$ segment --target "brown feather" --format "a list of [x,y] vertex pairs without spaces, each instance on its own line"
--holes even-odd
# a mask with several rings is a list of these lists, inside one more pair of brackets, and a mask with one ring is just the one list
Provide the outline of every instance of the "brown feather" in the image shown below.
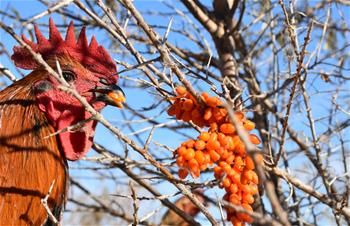
[[66,198],[68,172],[66,161],[59,149],[60,145],[55,136],[48,138],[44,138],[53,133],[54,129],[49,123],[43,112],[40,111],[35,102],[35,98],[31,88],[33,83],[42,79],[41,71],[34,71],[29,75],[0,92],[0,221],[1,225],[41,225],[45,223],[47,219],[47,214],[40,200],[48,193],[51,183],[55,181],[53,189],[49,199],[49,206],[58,217]]
[[[189,223],[188,223],[173,211],[169,209],[163,216],[160,225],[165,226],[189,226]],[[199,209],[196,205],[191,202],[190,199],[185,196],[180,197],[175,203],[176,206],[181,210],[191,216],[194,217],[198,214],[200,210]],[[199,201],[206,205],[206,203],[202,194],[202,190],[198,190],[194,191],[194,193],[195,197],[196,196]]]

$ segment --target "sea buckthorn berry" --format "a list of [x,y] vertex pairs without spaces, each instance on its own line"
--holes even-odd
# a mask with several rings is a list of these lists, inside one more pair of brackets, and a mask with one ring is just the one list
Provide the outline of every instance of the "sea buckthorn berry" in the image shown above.
[[230,134],[235,132],[235,128],[232,124],[228,123],[225,123],[221,125],[220,128],[220,132],[227,134]]
[[182,108],[186,111],[191,111],[193,107],[193,101],[190,99],[186,99],[183,103]]
[[240,220],[235,217],[231,217],[231,220],[230,220],[233,226],[244,226],[244,223]]
[[218,134],[217,138],[220,143],[221,146],[223,146],[227,145],[228,141],[228,139],[226,135],[222,133],[218,133]]
[[227,163],[231,165],[234,161],[235,157],[235,155],[231,154],[224,160],[227,162]]
[[210,125],[212,123],[217,123],[215,119],[215,118],[212,117],[208,120],[205,121]]
[[186,111],[184,112],[183,112],[182,116],[181,116],[183,121],[188,122],[191,120],[191,112],[190,111]]
[[226,115],[223,115],[221,109],[217,107],[215,108],[213,108],[212,113],[212,114],[214,118],[217,122],[222,120]]
[[236,197],[234,198],[241,202],[242,198],[240,194],[238,193],[237,193],[232,196],[231,194],[230,197]]
[[185,158],[182,156],[178,156],[176,160],[176,162],[179,167],[183,167],[185,163]]
[[232,155],[232,153],[225,149],[224,149],[221,155],[220,155],[222,160],[226,160],[228,157]]
[[243,121],[245,116],[244,117],[244,113],[240,111],[238,111],[234,113],[235,117],[236,117],[237,121]]
[[240,184],[239,187],[240,190],[246,193],[252,193],[250,192],[251,190],[250,185],[246,185]]
[[200,113],[199,109],[195,108],[191,111],[191,116],[194,120],[196,118],[200,118],[201,117],[201,113]]
[[215,150],[221,157],[222,155],[225,151],[227,151],[224,147],[220,146],[221,147]]
[[[230,195],[229,198],[229,202],[234,204],[237,205],[241,204],[241,200],[240,202],[238,195],[234,193]],[[231,185],[230,188],[232,185],[231,183]]]
[[208,164],[204,163],[206,164],[201,164],[199,168],[200,168],[200,171],[204,171],[208,168]]
[[194,168],[191,170],[191,174],[193,178],[198,178],[200,175],[200,171],[199,167],[195,167],[197,168]]
[[225,178],[224,178],[222,182],[222,186],[225,188],[230,187],[231,183],[230,179],[227,177]]
[[214,162],[218,161],[220,159],[220,155],[214,150],[212,148],[209,152],[210,156],[210,159]]
[[195,154],[195,160],[199,163],[197,164],[201,165],[205,163],[205,157],[202,151],[196,151]]
[[[253,222],[253,218],[251,218],[248,214],[242,213],[237,213],[237,217],[242,220],[246,222],[251,223]],[[240,205],[243,205],[241,206],[247,210],[252,212],[253,210],[251,206],[247,203],[243,203]]]
[[204,155],[205,159],[205,163],[208,164],[209,164],[211,160],[210,155],[208,152],[205,152]]
[[214,176],[217,180],[221,179],[223,175],[223,171],[221,167],[217,166],[215,167],[214,168]]
[[253,170],[255,167],[254,163],[251,157],[247,155],[245,158],[245,168],[248,170]]
[[181,95],[181,96],[186,94],[187,92],[186,88],[182,86],[179,86],[175,88],[176,93],[179,95]]
[[231,166],[230,165],[231,169],[232,170],[228,171],[227,176],[230,177],[232,181],[236,182],[235,178],[234,180],[235,175],[235,171],[233,170]]
[[210,127],[209,131],[212,132],[216,132],[218,129],[218,124],[214,122],[215,123],[210,123]]
[[254,195],[258,193],[259,192],[258,187],[257,185],[253,184],[251,184],[250,187],[250,194]]
[[243,124],[243,127],[248,131],[250,131],[254,129],[255,127],[255,123],[253,123],[253,122],[249,120],[245,120]]
[[219,135],[215,132],[214,132],[210,134],[210,138],[209,141],[212,140],[212,141],[216,141],[218,136]]
[[220,148],[220,144],[219,141],[215,140],[209,140],[206,145],[206,149],[209,150],[216,150]]
[[212,116],[212,109],[211,108],[207,108],[205,111],[203,118],[205,120],[209,120]]
[[197,140],[194,145],[194,146],[197,150],[201,150],[205,149],[206,145],[206,143],[202,140]]
[[202,132],[199,137],[199,139],[205,141],[205,142],[209,140],[210,136],[211,135],[207,132]]
[[235,143],[232,137],[231,136],[227,136],[227,145],[226,146],[228,151],[233,151],[234,150],[236,146],[235,147]]
[[243,193],[242,196],[242,201],[247,203],[249,204],[253,204],[254,202],[254,197],[249,193]]
[[210,107],[216,107],[219,103],[219,99],[216,97],[208,97],[206,100],[206,104]]
[[223,168],[223,167],[227,165],[228,164],[224,161],[220,161],[218,165]]
[[211,134],[210,132],[210,137],[208,141],[208,143],[211,142],[217,141],[217,133],[213,132]]
[[245,177],[241,177],[241,181],[240,181],[242,185],[250,184],[249,183],[250,181]]
[[175,111],[175,117],[178,119],[182,119],[183,111],[182,112],[181,107],[177,107]]
[[221,109],[219,106],[219,110],[221,114],[221,115],[226,116],[227,116],[227,110],[226,109],[221,107]]
[[188,148],[186,153],[184,157],[185,157],[185,159],[189,161],[190,160],[194,158],[195,154],[195,152],[193,148]]
[[230,177],[234,183],[240,183],[241,179],[241,174],[239,170],[234,167],[232,171],[230,173]]
[[253,172],[252,170],[244,170],[242,175],[244,175],[242,176],[248,180],[248,181],[252,181],[253,175],[252,176]]
[[191,139],[187,141],[186,142],[185,144],[187,148],[193,148],[195,143],[195,141]]
[[209,97],[208,93],[204,92],[201,94],[201,98],[202,97],[205,102]]
[[226,174],[230,174],[230,173],[232,170],[231,166],[228,164],[226,164],[223,168],[223,169]]
[[198,126],[200,127],[204,127],[206,125],[205,121],[201,118],[194,118],[192,119],[193,123],[194,123]]
[[251,175],[252,173],[252,180],[251,180],[254,184],[258,184],[259,183],[258,174],[257,176],[256,172],[252,171]]
[[186,178],[188,174],[188,170],[184,169],[179,169],[178,174],[179,178],[184,179]]
[[227,217],[227,219],[229,222],[231,218],[234,217],[234,210],[227,208],[226,211],[227,215],[226,213]]
[[241,171],[243,169],[244,165],[244,163],[241,156],[236,156],[234,162],[235,162],[234,166],[235,164],[235,167]]
[[213,170],[215,174],[222,174],[223,172],[222,167],[218,166],[215,166]]
[[186,154],[187,150],[185,147],[182,146],[178,148],[177,151],[178,155],[180,156],[184,156]]
[[238,155],[243,156],[245,155],[246,151],[246,150],[245,146],[243,142],[239,141],[237,145],[236,146],[235,150]]
[[215,150],[215,146],[214,141],[210,140],[206,143],[206,149],[209,150]]
[[238,188],[239,189],[237,184],[233,183],[232,183],[229,189],[230,193],[234,194],[238,192]]
[[250,134],[249,137],[250,142],[253,144],[257,145],[261,143],[259,138],[255,135],[254,134]]
[[194,159],[190,159],[188,163],[188,165],[191,170],[195,168],[198,168],[199,166],[199,165],[196,159],[192,158]]
[[238,135],[232,137],[233,146],[236,148],[237,146],[238,145],[242,143]]

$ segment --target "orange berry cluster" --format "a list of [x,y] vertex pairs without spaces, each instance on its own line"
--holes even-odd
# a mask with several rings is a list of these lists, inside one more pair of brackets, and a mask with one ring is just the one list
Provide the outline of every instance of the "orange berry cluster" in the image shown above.
[[[251,206],[254,202],[254,195],[258,193],[258,177],[254,170],[254,162],[246,152],[245,146],[237,134],[234,125],[231,124],[225,109],[221,107],[222,103],[220,99],[216,97],[210,97],[205,92],[201,95],[206,106],[202,109],[194,98],[188,93],[184,87],[176,87],[177,96],[173,104],[168,110],[168,114],[184,121],[191,121],[200,127],[209,126],[208,132],[203,132],[198,136],[196,140],[191,139],[182,143],[175,153],[177,164],[180,168],[178,172],[179,177],[183,179],[187,177],[189,173],[195,178],[200,177],[200,172],[215,164],[213,169],[215,178],[220,181],[220,187],[226,190],[224,200],[237,205],[240,205],[248,211],[253,211]],[[227,218],[234,226],[244,225],[244,222],[252,222],[252,218],[247,214],[235,212],[233,209],[227,208]],[[255,128],[255,124],[246,118],[243,112],[235,112],[235,116],[240,125],[247,131],[251,131]],[[249,134],[249,138],[251,143],[256,145],[260,143],[259,138],[253,134]]]
[[207,107],[205,109],[201,109],[195,98],[183,87],[180,86],[176,88],[176,92],[178,96],[174,98],[175,100],[171,107],[169,108],[168,113],[170,116],[174,116],[178,119],[187,122],[191,121],[200,127],[208,126],[212,123],[220,123],[224,121],[227,116],[227,111],[224,107],[223,109],[221,100],[217,97],[211,97],[205,92],[200,95]]

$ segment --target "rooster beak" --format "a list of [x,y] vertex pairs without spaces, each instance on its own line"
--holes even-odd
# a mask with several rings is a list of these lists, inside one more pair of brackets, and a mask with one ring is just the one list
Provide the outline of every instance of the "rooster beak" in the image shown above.
[[103,86],[99,87],[97,87],[93,90],[96,94],[98,102],[99,101],[101,101],[107,104],[108,105],[115,106],[119,108],[123,108],[123,104],[126,100],[125,95],[123,91],[119,86],[115,84],[111,84],[107,85],[103,84]]

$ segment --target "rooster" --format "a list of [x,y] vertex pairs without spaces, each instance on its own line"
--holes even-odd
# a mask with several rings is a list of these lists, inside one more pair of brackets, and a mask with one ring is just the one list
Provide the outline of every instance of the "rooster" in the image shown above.
[[[23,47],[15,46],[14,53],[11,57],[17,67],[33,71],[28,75],[0,92],[0,225],[48,225],[53,224],[41,201],[49,192],[48,206],[54,217],[59,220],[67,197],[68,181],[68,169],[67,160],[74,161],[81,159],[88,152],[91,147],[97,122],[89,119],[91,116],[77,99],[59,89],[60,83],[51,75],[46,72],[42,66],[35,61],[29,51]],[[57,60],[62,70],[62,77],[98,111],[108,104],[121,108],[125,100],[123,91],[116,85],[118,77],[115,63],[105,49],[97,43],[94,36],[88,44],[84,26],[82,29],[76,42],[72,21],[69,26],[64,40],[50,17],[49,26],[49,39],[46,38],[35,25],[36,44],[22,36],[23,41],[29,45],[36,53],[40,53],[45,61],[56,70]],[[86,122],[83,127],[75,131],[67,131],[63,129],[82,121]]]

